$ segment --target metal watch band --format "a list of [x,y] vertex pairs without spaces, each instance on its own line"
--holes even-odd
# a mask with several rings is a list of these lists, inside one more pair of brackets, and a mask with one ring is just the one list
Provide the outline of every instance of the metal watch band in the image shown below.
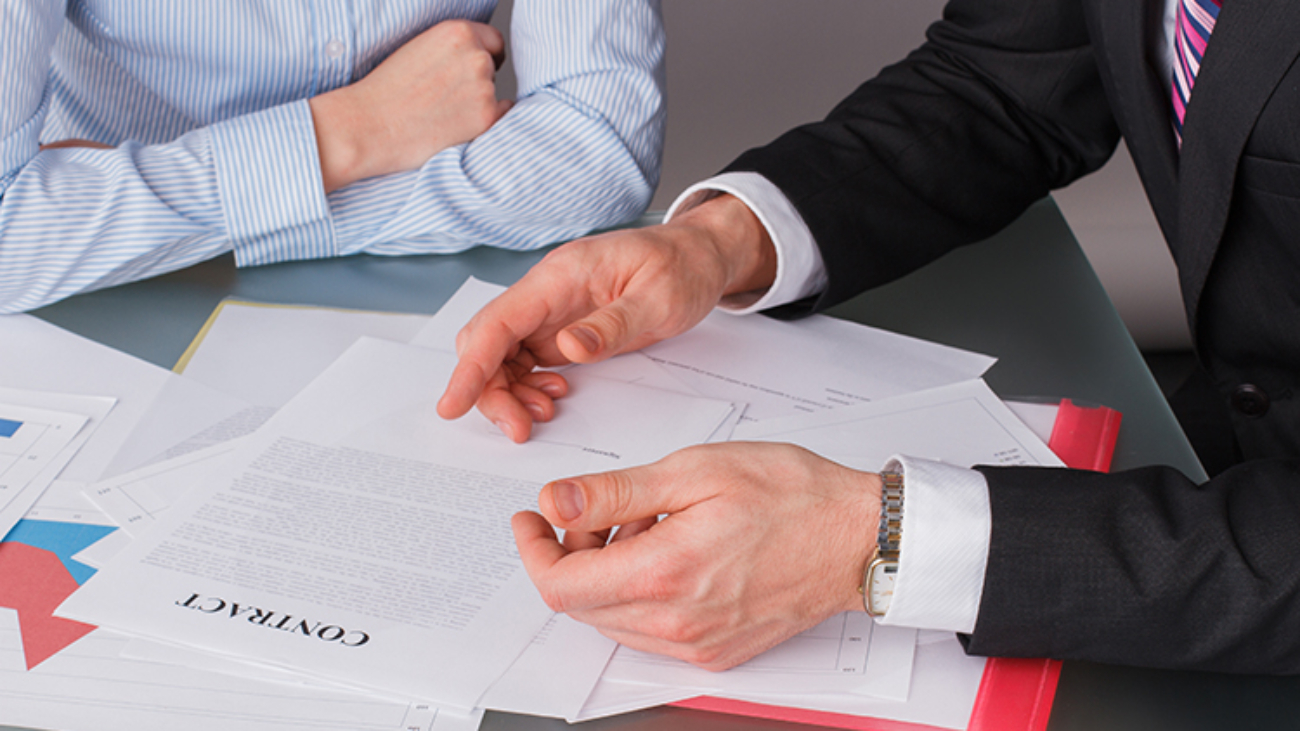
[[903,499],[903,476],[896,472],[882,472],[881,504],[878,528],[877,544],[863,572],[863,578],[858,590],[863,595],[864,609],[873,617],[883,616],[889,604],[881,607],[873,589],[873,574],[878,568],[887,576],[897,571],[900,551]]
[[883,559],[897,561],[899,557],[904,493],[903,475],[897,472],[882,472],[881,477],[883,482],[877,542],[878,556]]

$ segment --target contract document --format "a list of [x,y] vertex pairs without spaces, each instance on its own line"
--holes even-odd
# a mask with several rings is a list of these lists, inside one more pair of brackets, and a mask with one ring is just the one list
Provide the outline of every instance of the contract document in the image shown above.
[[529,443],[515,446],[478,416],[449,424],[436,416],[434,402],[455,363],[450,354],[364,338],[239,447],[230,477],[209,482],[184,496],[144,537],[61,606],[61,616],[229,655],[468,710],[524,649],[551,616],[520,566],[508,522],[515,511],[534,508],[542,482],[566,475],[645,463],[708,437],[735,408],[733,404],[593,379],[577,382],[564,410]]

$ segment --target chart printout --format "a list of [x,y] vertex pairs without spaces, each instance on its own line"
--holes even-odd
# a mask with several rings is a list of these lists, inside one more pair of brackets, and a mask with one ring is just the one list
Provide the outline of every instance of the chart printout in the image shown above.
[[54,470],[47,470],[58,458],[88,420],[88,416],[0,403],[0,536],[12,528],[55,476]]

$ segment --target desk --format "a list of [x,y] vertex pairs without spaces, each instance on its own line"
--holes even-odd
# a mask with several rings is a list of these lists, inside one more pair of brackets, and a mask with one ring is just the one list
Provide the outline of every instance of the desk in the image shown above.
[[[1004,231],[989,240],[955,252],[913,275],[861,296],[831,311],[835,315],[1000,357],[985,378],[1003,397],[1054,395],[1107,404],[1125,413],[1114,461],[1115,470],[1163,462],[1198,480],[1205,476],[1137,350],[1053,202],[1042,201]],[[46,320],[162,366],[171,367],[219,301],[229,296],[272,302],[433,314],[469,275],[505,285],[515,281],[542,255],[478,249],[457,255],[390,259],[366,257],[286,264],[236,271],[228,257],[156,279],[74,298],[36,312]],[[1053,731],[1286,728],[1300,727],[1300,679],[1240,677],[1138,670],[1069,662],[1064,669],[1049,729]],[[672,724],[681,731],[727,731],[753,728],[792,729],[800,727],[673,709],[656,709],[585,724],[584,729],[653,729]],[[493,713],[486,718],[483,729],[569,729],[563,722]]]

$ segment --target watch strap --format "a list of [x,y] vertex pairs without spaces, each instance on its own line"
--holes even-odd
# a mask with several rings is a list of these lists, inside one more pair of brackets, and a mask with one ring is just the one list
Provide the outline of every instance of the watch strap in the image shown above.
[[904,494],[903,474],[896,472],[881,472],[882,481],[881,504],[877,539],[878,557],[883,559],[898,561],[900,551]]

